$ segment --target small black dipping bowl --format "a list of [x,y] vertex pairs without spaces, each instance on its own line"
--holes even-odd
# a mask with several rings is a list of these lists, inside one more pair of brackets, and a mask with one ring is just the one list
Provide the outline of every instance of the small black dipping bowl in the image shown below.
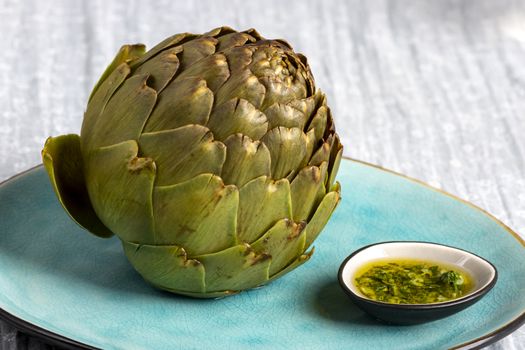
[[[338,273],[339,284],[358,307],[375,318],[390,324],[401,325],[412,325],[437,320],[454,314],[474,304],[490,291],[497,281],[497,271],[494,265],[482,258],[467,251],[435,243],[407,241],[395,241],[378,243],[366,246],[356,251],[343,261]],[[383,260],[386,259],[415,259],[435,262],[448,266],[456,266],[470,274],[474,283],[473,289],[467,294],[460,298],[444,302],[425,304],[398,304],[376,301],[370,299],[360,292],[354,282],[355,276],[360,267],[375,260]]]

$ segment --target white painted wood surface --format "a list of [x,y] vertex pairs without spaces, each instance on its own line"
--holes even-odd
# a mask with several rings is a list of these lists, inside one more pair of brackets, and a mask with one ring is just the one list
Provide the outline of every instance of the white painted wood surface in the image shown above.
[[[40,150],[47,136],[79,131],[85,104],[90,89],[121,44],[143,42],[150,47],[168,35],[186,31],[199,33],[224,24],[240,29],[255,27],[267,38],[285,38],[299,51],[308,57],[318,86],[327,93],[345,149],[345,155],[381,165],[427,182],[468,200],[488,210],[518,232],[525,232],[525,0],[418,0],[316,1],[312,0],[218,1],[162,1],[0,0],[0,35],[2,42],[0,53],[0,181],[40,162]],[[0,323],[0,349],[47,349],[40,342],[20,336],[8,325]],[[525,349],[525,326],[511,335],[493,345],[489,349]]]

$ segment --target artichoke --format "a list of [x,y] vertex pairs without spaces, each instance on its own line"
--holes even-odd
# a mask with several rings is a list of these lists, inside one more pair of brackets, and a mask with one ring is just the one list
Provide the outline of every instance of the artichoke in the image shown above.
[[146,53],[143,45],[124,45],[91,92],[79,137],[73,134],[48,138],[42,152],[43,162],[61,204],[75,222],[98,237],[118,236],[128,259],[144,279],[156,287],[176,293],[197,297],[219,297],[262,285],[285,274],[309,259],[313,251],[306,252],[326,223],[340,200],[340,185],[334,181],[342,153],[342,149],[324,93],[317,90],[306,59],[283,40],[266,40],[253,29],[241,32],[223,26],[201,35],[185,33],[171,36]]

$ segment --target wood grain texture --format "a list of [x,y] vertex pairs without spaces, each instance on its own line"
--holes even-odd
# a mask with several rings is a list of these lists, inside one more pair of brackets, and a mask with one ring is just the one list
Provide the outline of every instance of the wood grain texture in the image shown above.
[[[3,41],[0,59],[0,181],[40,162],[40,151],[47,136],[79,131],[87,97],[94,83],[122,43],[144,42],[149,47],[171,34],[187,31],[200,33],[224,24],[240,29],[255,27],[267,38],[286,38],[296,50],[308,56],[318,86],[327,94],[345,150],[345,155],[380,165],[422,180],[481,206],[519,232],[525,232],[525,0],[419,0],[316,1],[312,0],[218,1],[91,1],[71,0],[27,1],[0,0],[0,31]],[[45,349],[40,343],[21,339],[9,325],[0,323],[0,349]],[[490,349],[525,349],[525,331],[523,327],[512,335],[491,346]]]

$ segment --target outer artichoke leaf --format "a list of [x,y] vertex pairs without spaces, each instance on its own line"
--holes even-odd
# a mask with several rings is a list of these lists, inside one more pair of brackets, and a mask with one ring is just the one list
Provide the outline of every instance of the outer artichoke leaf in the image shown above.
[[[217,90],[216,95],[215,105],[219,105],[231,99],[236,97],[244,99],[251,103],[254,107],[259,109],[264,99],[266,91],[265,87],[261,84],[256,76],[252,74],[250,70],[246,69],[245,70],[239,71],[231,75],[229,79]],[[233,70],[230,63],[230,70],[233,71]]]
[[330,135],[334,135],[336,133],[335,130],[335,126],[333,118],[331,112],[330,108],[327,107],[327,123],[326,123],[324,139],[327,140]]
[[315,166],[307,166],[300,171],[291,183],[291,190],[292,206],[293,220],[297,222],[301,221],[305,221],[309,219],[325,195],[325,181],[327,174],[327,163],[323,162],[319,167]]
[[340,183],[336,181],[332,186],[330,189],[330,192],[335,191],[340,193],[341,189],[341,187]]
[[144,74],[149,75],[148,84],[159,93],[164,89],[166,85],[170,82],[178,70],[179,66],[179,60],[177,54],[182,51],[182,47],[178,46],[164,51],[146,62],[135,70],[134,75]]
[[340,200],[340,191],[334,191],[328,193],[321,202],[312,218],[308,223],[306,227],[306,240],[305,247],[308,248],[317,237],[328,221]]
[[308,252],[302,254],[293,261],[290,264],[280,271],[271,276],[269,281],[272,281],[284,275],[293,270],[304,263],[310,259],[314,252],[314,248],[313,248]]
[[317,149],[308,163],[310,165],[314,165],[318,166],[323,162],[328,162],[330,157],[330,143],[328,142],[323,142],[319,148]]
[[227,138],[224,142],[226,146],[226,160],[224,164],[221,176],[226,184],[234,184],[240,188],[249,181],[264,175],[270,176],[270,164],[271,160],[268,148],[261,141],[253,141],[247,136],[240,134],[235,134]]
[[84,180],[83,165],[82,156],[80,150],[80,139],[78,135],[70,134],[47,139],[42,154],[44,166],[49,176],[52,185],[60,203],[71,218],[80,226],[97,236],[106,238],[114,235],[100,220],[97,216],[93,208],[89,198]]
[[202,255],[194,258],[198,260],[204,265],[206,273],[205,277],[206,285],[206,292],[213,292],[229,290],[242,290],[259,286],[267,282],[269,277],[270,257],[265,254],[258,254],[247,244],[240,244],[213,254]]
[[292,100],[286,104],[300,111],[305,115],[307,120],[310,120],[315,109],[317,105],[317,100],[315,100],[319,98],[317,96],[318,92],[314,95],[308,97],[304,99],[300,99]]
[[88,100],[90,101],[98,89],[101,85],[113,72],[118,67],[123,63],[129,63],[137,59],[143,55],[146,49],[143,44],[135,44],[133,45],[123,45],[120,49],[116,56],[110,64],[106,69],[93,89]]
[[205,293],[205,273],[203,265],[197,260],[188,258],[184,249],[177,246],[161,245],[144,245],[122,241],[125,254],[136,270],[150,283],[160,288],[168,290],[177,290],[182,292]]
[[333,186],[340,164],[342,156],[343,148],[342,144],[340,143],[339,138],[337,134],[335,134],[335,139],[334,144],[331,151],[330,163],[328,171],[329,173],[329,177],[327,185],[327,190]]
[[233,47],[227,50],[223,51],[223,52],[227,58],[229,65],[230,71],[234,74],[239,74],[239,72],[244,70],[248,70],[248,67],[252,60],[253,53],[256,48],[252,46],[243,46],[239,47]]
[[320,89],[318,90],[317,90],[314,96],[316,100],[318,109],[321,106],[327,106],[327,101],[326,96]]
[[87,139],[85,152],[91,150],[101,147],[114,145],[129,140],[137,140],[155,104],[157,96],[156,91],[146,85],[148,75],[137,75],[127,79],[109,101],[106,107],[96,121],[88,140]]
[[272,177],[275,179],[285,178],[289,173],[299,167],[306,155],[307,151],[307,140],[306,136],[301,129],[293,128],[278,127],[270,130],[262,139],[262,140],[267,146],[270,152],[272,161]]
[[219,37],[227,35],[231,33],[236,33],[236,30],[228,26],[222,26],[213,29],[203,34],[203,36]]
[[239,189],[239,197],[240,201],[238,219],[237,223],[238,227],[238,236],[240,241],[250,243],[256,240],[275,224],[279,219],[292,217],[290,189],[290,183],[285,179],[274,181],[264,175],[249,182]]
[[308,127],[308,131],[312,130],[313,129],[315,133],[315,139],[316,141],[321,140],[324,134],[327,122],[327,109],[325,106],[321,106],[316,112]]
[[138,158],[138,146],[136,141],[127,141],[111,146],[97,149],[91,153],[86,160],[85,167],[86,186],[95,211],[102,222],[122,239],[131,242],[140,242],[146,244],[155,244],[152,204],[152,195],[155,176],[155,164],[150,158]]
[[306,136],[306,151],[304,156],[301,162],[300,163],[300,168],[301,168],[307,165],[311,158],[315,149],[316,145],[318,145],[320,140],[316,140],[315,132],[316,131],[312,129],[307,132],[305,136]]
[[278,221],[275,225],[256,241],[251,245],[253,249],[259,253],[264,253],[271,256],[271,263],[269,272],[270,276],[280,271],[298,257],[304,250],[306,236],[305,227],[305,223],[301,223],[297,224],[289,219],[283,219]]
[[264,38],[253,28],[251,28],[244,31],[242,32],[248,34],[255,39],[256,39],[256,41],[264,40]]
[[215,53],[216,45],[218,42],[218,40],[212,37],[208,36],[203,36],[187,42],[182,45],[183,49],[181,56],[181,69],[185,70],[196,62]]
[[92,139],[93,135],[92,131],[107,103],[114,93],[122,84],[130,72],[130,68],[127,63],[123,63],[114,70],[112,72],[97,89],[90,98],[90,101],[87,106],[82,125],[81,134],[81,148],[83,153],[85,153],[88,142]]
[[207,123],[214,99],[212,91],[208,88],[205,80],[193,76],[192,78],[176,79],[169,84],[160,95],[154,110],[147,122],[144,131],[147,132],[159,131],[177,128],[184,125],[193,124],[205,125]]
[[218,53],[204,58],[190,66],[185,70],[182,71],[179,76],[177,76],[176,80],[188,78],[192,77],[204,79],[210,89],[215,92],[230,76],[230,72],[227,60],[223,54]]
[[171,185],[186,181],[191,179],[198,175],[206,173],[220,175],[226,158],[226,148],[224,144],[213,140],[213,136],[209,129],[203,126],[197,125],[187,125],[176,129],[142,134],[139,140],[139,144],[142,155],[153,158],[157,166],[157,171],[156,186],[162,186]]
[[268,130],[268,122],[265,114],[254,107],[251,103],[244,99],[234,98],[216,107],[210,116],[207,126],[213,131],[215,138],[220,140],[224,140],[229,136],[238,133],[249,136],[253,140],[259,140],[265,135]]
[[217,51],[222,51],[234,47],[241,46],[249,42],[255,42],[256,38],[244,32],[239,33],[238,31],[234,33],[227,34],[218,38],[219,42],[217,46]]
[[199,35],[188,33],[180,33],[167,38],[158,44],[148,51],[138,59],[131,63],[131,67],[134,68],[142,64],[148,60],[155,56],[162,51],[173,47],[195,38]]
[[275,103],[265,110],[265,113],[269,123],[269,130],[279,126],[283,126],[289,128],[295,127],[303,130],[306,122],[306,115],[297,109],[291,106],[278,103]]
[[211,174],[203,174],[177,185],[156,187],[154,191],[154,210],[157,239],[156,244],[174,244],[185,248],[186,252],[192,256],[216,252],[237,244],[236,232],[237,220],[237,213],[239,202],[239,192],[235,186],[225,186],[220,178]]

